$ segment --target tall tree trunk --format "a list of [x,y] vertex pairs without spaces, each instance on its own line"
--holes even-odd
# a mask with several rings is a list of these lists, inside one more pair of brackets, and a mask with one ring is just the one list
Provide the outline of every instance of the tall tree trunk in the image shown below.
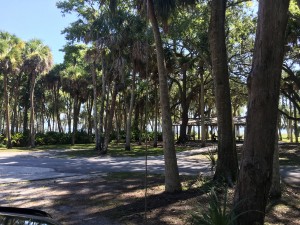
[[93,64],[92,72],[93,90],[93,96],[94,100],[93,109],[94,123],[95,141],[95,150],[98,151],[100,150],[100,141],[98,125],[98,118],[97,101],[97,76],[94,63]]
[[60,93],[59,95],[59,86],[58,84],[54,85],[56,86],[55,91],[56,98],[55,99],[55,103],[56,107],[55,105],[56,113],[55,111],[57,123],[59,133],[62,133],[63,131],[63,130],[60,117],[59,107],[58,106]]
[[118,91],[116,85],[114,85],[114,88],[112,96],[111,105],[108,115],[107,126],[105,130],[105,134],[103,148],[101,151],[101,153],[102,155],[107,154],[108,150],[108,146],[110,139],[110,135],[112,130],[113,120],[116,103],[116,99]]
[[127,118],[126,129],[126,139],[125,150],[126,150],[130,151],[131,149],[130,140],[131,142],[131,124],[133,108],[134,108],[135,90],[136,71],[134,69],[133,74],[132,80],[131,91],[130,104]]
[[13,99],[14,97],[13,110],[13,118],[11,126],[11,132],[13,133],[17,133],[18,131],[18,110],[17,110],[19,102],[19,89],[20,83],[19,78],[18,78],[15,85],[14,90]]
[[93,121],[92,120],[92,113],[94,102],[93,103],[94,99],[94,98],[90,96],[89,95],[88,100],[86,104],[87,108],[87,132],[89,137],[91,138],[92,136]]
[[188,119],[189,121],[188,114],[188,108],[189,108],[187,100],[187,79],[186,68],[182,69],[182,83],[181,102],[181,107],[182,109],[181,114],[181,118],[180,133],[179,138],[177,142],[178,143],[185,144],[188,139],[187,135]]
[[175,149],[173,132],[172,129],[172,123],[170,111],[169,95],[168,88],[166,71],[165,64],[163,47],[158,24],[156,16],[154,10],[153,0],[148,0],[149,19],[151,23],[155,41],[159,78],[160,102],[162,114],[163,143],[164,149],[165,171],[165,192],[172,192],[181,191],[181,186],[178,169]]
[[[293,142],[293,130],[292,119],[289,119],[289,132],[290,142]],[[289,102],[289,114],[292,118],[293,114],[292,109],[292,103],[290,99]]]
[[76,138],[77,134],[76,136],[78,129],[78,124],[80,108],[81,104],[79,99],[77,94],[76,96],[75,94],[73,109],[73,125],[72,140],[71,145],[75,145],[76,141]]
[[281,185],[280,176],[279,159],[279,155],[278,136],[278,131],[276,134],[274,152],[273,161],[272,180],[270,191],[270,197],[273,198],[280,198],[281,196]]
[[214,80],[215,95],[218,124],[218,159],[214,179],[226,180],[231,185],[237,179],[238,171],[238,167],[237,156],[233,131],[232,112],[231,105],[229,81],[229,77],[227,59],[227,53],[225,39],[225,16],[227,0],[211,0],[211,15],[209,37],[209,41],[211,53],[212,68],[212,72]]
[[281,71],[283,61],[284,51],[285,30],[287,24],[289,0],[259,0],[258,20],[256,36],[253,59],[252,72],[248,79],[248,92],[249,90],[246,135],[239,176],[238,183],[236,187],[234,202],[236,214],[241,214],[237,221],[239,225],[264,225],[265,210],[271,184],[273,164],[274,146],[277,129],[276,128],[278,113],[275,113],[278,109],[279,92]]
[[104,125],[104,114],[105,108],[106,84],[106,66],[105,55],[105,51],[103,50],[101,54],[102,66],[102,90],[100,104],[101,104],[100,106],[99,125],[99,151],[101,151],[103,150],[104,136],[104,131],[103,133]]
[[30,88],[30,147],[33,148],[35,147],[35,125],[34,127],[35,121],[35,117],[34,100],[34,93],[36,77],[35,73],[32,73],[31,83]]
[[154,114],[155,112],[154,125],[154,136],[153,147],[157,147],[158,143],[158,116],[159,112],[158,99],[157,86],[156,84],[154,88],[155,94],[155,110]]
[[73,102],[70,95],[68,96],[69,98],[67,100],[68,104],[67,105],[67,118],[68,128],[68,132],[70,135],[72,131],[71,129],[72,119],[71,114],[72,116],[72,107],[74,99]]
[[[298,134],[299,130],[298,132],[298,121],[296,120],[294,120],[294,127],[295,141],[297,143],[299,143]],[[293,110],[294,108],[294,118],[297,118],[297,109],[295,105],[294,104]]]
[[[26,91],[24,95],[24,106],[25,104],[24,108],[23,121],[23,133],[24,135],[28,135],[28,110],[30,106],[30,95],[28,91]],[[31,80],[29,75],[26,86],[26,90],[29,90],[30,92],[30,86]]]
[[11,135],[10,118],[10,113],[9,98],[7,80],[8,80],[7,73],[4,72],[3,75],[3,79],[4,93],[5,109],[5,113],[6,129],[6,133],[7,143],[6,145],[8,149],[12,148]]
[[205,108],[204,95],[204,70],[202,66],[201,65],[200,72],[201,89],[200,94],[200,106],[201,124],[201,147],[205,147],[206,145],[206,140],[205,123],[205,117],[204,112]]

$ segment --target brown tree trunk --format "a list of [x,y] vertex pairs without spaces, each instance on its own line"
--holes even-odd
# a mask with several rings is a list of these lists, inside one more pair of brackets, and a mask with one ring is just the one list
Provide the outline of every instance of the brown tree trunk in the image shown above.
[[102,155],[107,154],[108,150],[108,146],[110,139],[110,135],[112,130],[113,120],[115,110],[116,102],[117,93],[118,93],[116,85],[114,85],[114,88],[112,96],[111,104],[110,109],[108,115],[107,125],[105,131],[105,136],[104,140],[103,149],[102,148],[101,153]]
[[8,149],[12,148],[11,135],[10,118],[10,114],[9,97],[7,83],[7,79],[8,79],[7,75],[4,71],[3,75],[3,79],[4,93],[5,111],[6,130],[7,145],[6,143],[6,145]]
[[95,150],[99,151],[100,149],[100,141],[98,125],[98,119],[97,102],[97,76],[95,67],[95,63],[93,63],[92,66],[92,72],[93,90],[93,96],[94,100],[93,109],[94,125],[95,139]]
[[181,117],[180,134],[177,143],[183,144],[187,142],[185,141],[188,141],[187,130],[189,117],[188,119],[188,111],[189,105],[187,99],[187,73],[186,69],[183,69],[182,74],[182,82],[181,101],[181,109],[182,107]]
[[[155,100],[155,104],[154,108],[155,106],[154,119],[154,134],[153,147],[157,147],[158,145],[158,116],[159,112],[158,99],[157,86],[156,84],[154,88],[155,94],[154,93]],[[156,80],[155,83],[157,83]]]
[[104,136],[104,131],[103,133],[104,125],[104,113],[105,109],[106,83],[106,64],[105,57],[105,53],[104,49],[101,53],[102,72],[102,85],[101,90],[102,88],[101,95],[100,106],[99,125],[99,147],[98,145],[96,149],[98,149],[101,151],[103,150]]
[[234,201],[236,214],[241,214],[237,221],[239,225],[264,225],[265,210],[271,184],[273,164],[274,146],[277,129],[276,128],[278,113],[276,113],[278,109],[279,92],[281,71],[284,53],[284,49],[285,31],[287,23],[289,0],[259,0],[258,20],[256,36],[253,59],[252,72],[248,80],[248,92],[249,90],[246,135],[238,182],[236,188]]
[[160,101],[162,116],[163,143],[164,149],[165,171],[165,192],[172,192],[181,191],[181,186],[178,169],[175,148],[174,141],[174,137],[172,129],[172,123],[170,111],[169,95],[168,88],[166,71],[165,64],[163,47],[158,24],[156,16],[154,10],[153,0],[148,0],[148,11],[149,19],[151,23],[155,41],[156,49],[157,62],[158,66],[159,82],[160,97]]
[[[295,141],[297,143],[299,143],[298,134],[299,130],[298,132],[298,121],[296,120],[294,120],[294,127]],[[293,110],[294,108],[294,118],[297,118],[297,109],[295,105],[294,104]]]
[[34,94],[35,84],[36,76],[33,72],[32,76],[30,88],[30,147],[33,148],[35,147],[35,127],[34,125],[35,121],[35,117],[34,100]]
[[204,95],[204,70],[202,66],[200,69],[201,91],[200,92],[200,106],[201,124],[201,147],[205,147],[206,145],[206,140],[205,123],[205,117],[204,112],[205,108]]
[[76,96],[75,94],[73,109],[73,125],[72,140],[71,145],[75,145],[76,141],[76,137],[78,126],[79,115],[80,109],[80,105],[81,105],[80,101],[77,94]]
[[276,199],[281,197],[281,184],[280,177],[279,158],[279,150],[278,141],[279,137],[278,136],[278,131],[276,134],[274,151],[273,162],[272,181],[270,191],[270,197]]
[[217,113],[218,123],[218,159],[214,179],[225,180],[231,185],[237,180],[238,168],[237,156],[233,131],[232,112],[231,105],[229,81],[229,77],[227,59],[227,53],[225,39],[225,16],[227,0],[211,0],[211,15],[209,37],[210,48],[211,52],[212,72],[214,80],[215,96]]
[[132,83],[131,88],[131,93],[129,109],[127,118],[126,127],[126,139],[125,150],[131,151],[131,143],[130,145],[131,139],[131,123],[133,110],[134,106],[135,92],[135,83],[136,73],[137,72],[133,71]]

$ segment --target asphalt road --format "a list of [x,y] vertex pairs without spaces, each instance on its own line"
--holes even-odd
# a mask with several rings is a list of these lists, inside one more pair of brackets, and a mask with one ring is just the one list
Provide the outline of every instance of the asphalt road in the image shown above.
[[[7,183],[57,178],[66,177],[86,176],[97,173],[122,172],[144,172],[146,168],[144,157],[135,158],[129,157],[112,157],[76,158],[71,159],[64,157],[58,157],[55,150],[44,152],[13,152],[15,153],[0,152],[0,184]],[[177,158],[179,170],[180,174],[197,175],[201,174],[206,175],[212,174],[211,173],[209,160],[201,160],[191,157],[191,156],[208,150],[204,148],[205,149],[194,150],[178,153]],[[300,188],[300,166],[295,166],[293,167],[282,167],[281,170],[282,179],[292,185]],[[163,156],[153,156],[148,157],[147,166],[148,172],[160,174],[164,172],[164,165]]]

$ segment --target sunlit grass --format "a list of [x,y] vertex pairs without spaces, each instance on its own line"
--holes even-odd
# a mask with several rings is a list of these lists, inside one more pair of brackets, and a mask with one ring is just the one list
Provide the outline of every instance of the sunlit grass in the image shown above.
[[[16,147],[8,150],[5,146],[0,147],[0,152],[18,152],[39,151],[44,151],[46,152],[52,150],[56,150],[56,154],[63,156],[75,158],[76,157],[94,157],[99,156],[99,152],[95,150],[95,144],[78,144],[74,145],[50,145],[36,146],[35,148],[23,147]],[[163,155],[163,150],[162,146],[157,147],[153,147],[150,145],[141,144],[143,145],[131,144],[131,150],[126,152],[124,143],[111,143],[109,146],[107,155],[114,157],[141,157],[146,155],[150,156],[154,156]],[[177,146],[175,151],[179,152],[192,149],[191,147]]]
[[[110,144],[108,150],[108,155],[114,157],[142,157],[146,155],[150,156],[154,156],[163,155],[163,148],[161,147],[155,147],[143,145],[132,144],[131,147],[131,151],[125,150],[125,145],[123,144]],[[82,147],[76,146],[72,148],[68,148],[71,150],[67,151],[61,152],[62,154],[67,156],[70,157],[94,157],[99,156],[99,152],[94,150],[94,146],[87,145],[89,146],[85,146],[87,147],[81,146]],[[180,146],[176,147],[176,152],[179,152],[191,149],[192,148],[187,147]]]

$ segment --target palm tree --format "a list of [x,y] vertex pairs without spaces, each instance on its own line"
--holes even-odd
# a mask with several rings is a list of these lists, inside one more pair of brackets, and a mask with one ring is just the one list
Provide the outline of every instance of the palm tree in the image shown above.
[[60,92],[61,84],[61,72],[63,71],[64,67],[64,65],[62,64],[57,64],[52,68],[50,72],[46,74],[45,78],[45,82],[47,86],[48,90],[50,90],[51,96],[52,96],[53,118],[53,124],[56,119],[59,132],[62,133],[63,131],[61,123],[60,114],[59,112],[61,108],[61,101],[59,93]]
[[68,45],[64,47],[65,56],[64,59],[66,67],[62,72],[62,87],[65,92],[70,93],[70,95],[73,99],[73,122],[72,143],[70,144],[74,145],[76,141],[76,137],[80,111],[81,105],[84,102],[88,99],[89,92],[88,87],[90,83],[87,77],[87,71],[86,69],[87,65],[84,59],[87,51],[87,46],[83,44],[79,44],[77,45]]
[[50,48],[42,43],[42,41],[37,39],[33,39],[26,43],[25,47],[23,68],[25,72],[29,75],[30,83],[30,139],[29,143],[30,147],[35,147],[35,125],[34,127],[35,122],[34,113],[35,115],[34,106],[34,93],[36,80],[38,76],[47,73],[51,68],[53,64],[52,56]]
[[8,83],[8,76],[18,73],[21,67],[21,54],[24,47],[24,43],[18,38],[14,35],[12,35],[6,32],[1,32],[0,35],[0,71],[3,75],[4,96],[5,108],[6,127],[7,149],[12,147],[11,139],[10,116],[9,98]]
[[229,82],[229,78],[227,58],[227,52],[225,40],[225,16],[227,0],[212,0],[211,5],[211,15],[209,37],[212,66],[212,72],[214,80],[215,90],[215,97],[218,122],[218,161],[214,178],[217,179],[225,179],[230,185],[237,180],[238,168],[237,156],[233,132],[231,103]]
[[[178,169],[175,148],[174,137],[172,129],[172,125],[170,105],[169,94],[168,89],[167,76],[165,62],[163,46],[161,36],[153,2],[153,0],[147,0],[148,9],[148,13],[149,19],[151,23],[155,41],[157,61],[159,80],[160,102],[161,107],[162,119],[163,142],[164,148],[165,170],[165,192],[172,192],[181,191],[181,186]],[[167,9],[171,9],[175,1],[164,1],[165,5]]]

